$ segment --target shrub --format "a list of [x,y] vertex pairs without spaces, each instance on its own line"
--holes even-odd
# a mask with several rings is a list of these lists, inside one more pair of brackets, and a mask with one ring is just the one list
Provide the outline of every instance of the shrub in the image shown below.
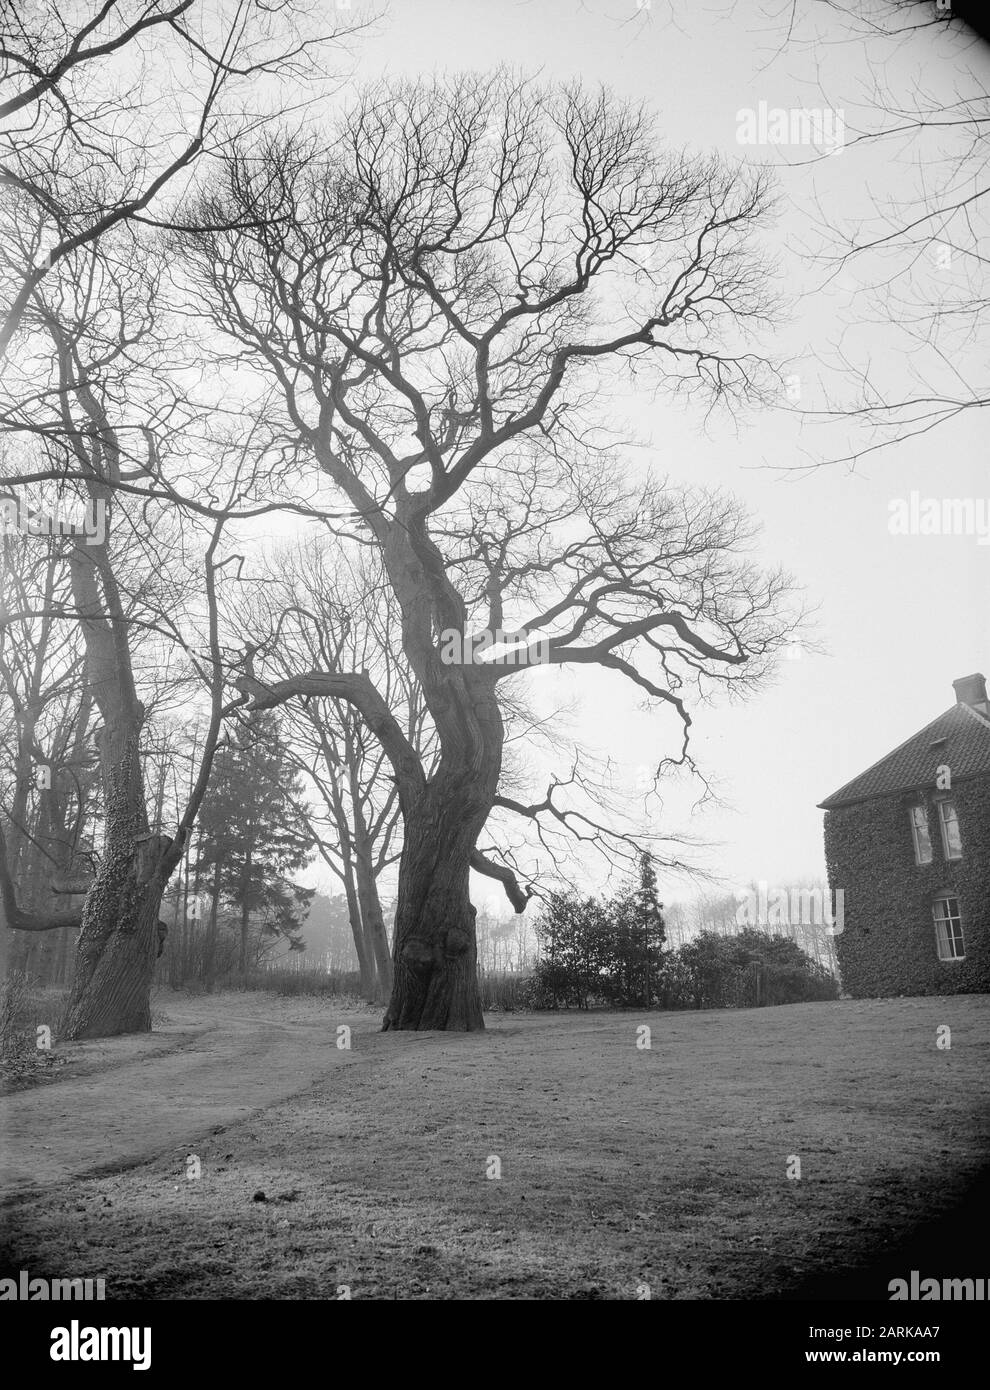
[[680,1000],[689,999],[690,1003],[666,1003],[666,1007],[718,1008],[725,1007],[752,1007],[838,998],[838,984],[828,972],[814,961],[792,939],[748,928],[734,936],[724,937],[706,931],[677,950],[676,957]]
[[766,970],[768,996],[764,1002],[771,1005],[819,1000],[837,999],[839,995],[838,982],[829,972],[812,960],[807,967],[785,966],[781,967],[771,966]]
[[545,908],[536,928],[545,952],[536,967],[528,989],[529,1007],[542,1010],[600,1005],[683,1009],[754,1007],[839,998],[838,982],[790,938],[748,928],[730,937],[707,931],[672,952],[664,952],[643,935],[634,895],[627,894],[607,902],[568,893],[556,896]]
[[597,1004],[648,1007],[659,998],[663,965],[664,922],[650,855],[644,854],[640,860],[638,881],[612,899],[583,898],[573,892],[554,895],[544,906],[535,928],[544,953],[535,970],[532,994],[536,1008],[585,1007]]

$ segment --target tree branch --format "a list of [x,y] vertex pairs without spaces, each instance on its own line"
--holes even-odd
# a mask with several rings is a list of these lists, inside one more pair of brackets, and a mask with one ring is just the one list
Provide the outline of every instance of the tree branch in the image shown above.
[[472,854],[470,864],[471,868],[483,875],[501,882],[510,903],[517,914],[524,913],[534,890],[530,887],[523,889],[511,868],[505,865],[495,864],[477,849]]

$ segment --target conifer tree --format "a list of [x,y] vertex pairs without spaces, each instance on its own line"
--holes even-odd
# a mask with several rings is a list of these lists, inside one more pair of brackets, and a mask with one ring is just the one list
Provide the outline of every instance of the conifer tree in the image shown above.
[[219,751],[199,821],[202,837],[198,871],[212,885],[208,974],[215,967],[216,921],[221,899],[237,911],[240,925],[239,968],[242,974],[248,969],[252,917],[260,921],[260,932],[285,937],[293,946],[313,892],[293,886],[286,876],[307,864],[314,845],[301,813],[302,782],[285,753],[277,718],[269,714],[257,714],[245,725],[237,742]]

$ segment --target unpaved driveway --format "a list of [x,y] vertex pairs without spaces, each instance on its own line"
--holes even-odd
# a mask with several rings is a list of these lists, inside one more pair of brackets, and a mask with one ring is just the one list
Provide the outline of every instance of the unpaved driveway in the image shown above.
[[122,1170],[247,1116],[306,1089],[335,1068],[355,1064],[361,1054],[337,1047],[337,1025],[346,1024],[357,1032],[374,1032],[380,1025],[380,1011],[341,1011],[318,999],[284,1000],[248,995],[184,999],[178,1004],[167,1003],[168,1023],[152,1034],[65,1047],[68,1074],[54,1083],[0,1098],[0,1200],[80,1177]]

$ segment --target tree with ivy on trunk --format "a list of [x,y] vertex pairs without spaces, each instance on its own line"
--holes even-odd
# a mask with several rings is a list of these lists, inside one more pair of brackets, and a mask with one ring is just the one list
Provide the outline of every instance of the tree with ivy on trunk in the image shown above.
[[680,725],[678,763],[689,763],[690,698],[718,685],[755,690],[793,626],[786,580],[756,569],[743,554],[753,531],[730,499],[625,480],[596,413],[611,369],[625,368],[685,403],[763,400],[776,381],[746,337],[773,312],[768,269],[752,240],[770,205],[765,174],[667,151],[648,112],[576,85],[549,88],[501,73],[384,86],[364,94],[327,137],[285,136],[232,147],[217,182],[185,215],[190,231],[175,240],[191,284],[220,334],[279,391],[284,435],[351,507],[348,529],[377,549],[401,619],[403,650],[423,693],[441,753],[429,773],[373,678],[364,669],[313,669],[280,679],[257,658],[235,685],[261,710],[301,696],[346,700],[389,758],[404,821],[393,952],[394,984],[384,1029],[481,1029],[470,870],[499,880],[517,912],[532,893],[497,846],[481,843],[501,814],[582,837],[608,835],[601,822],[565,800],[559,782],[527,803],[501,788],[505,734],[501,686],[539,665],[600,668],[627,683]]
[[[166,439],[180,433],[181,394],[164,387],[155,403],[110,400],[107,377],[132,377],[137,347],[159,327],[159,285],[135,311],[131,280],[156,257],[144,229],[169,225],[168,190],[189,188],[199,162],[223,146],[241,116],[256,130],[291,97],[299,105],[327,90],[327,52],[362,25],[339,20],[329,25],[315,0],[183,0],[6,0],[0,47],[0,431],[18,441],[32,440],[42,455],[4,463],[3,478],[18,495],[40,482],[56,484],[80,501],[106,509],[107,524],[147,539],[148,522],[165,532],[162,503],[176,513],[196,504],[163,479],[159,465]],[[135,615],[117,552],[105,536],[74,538],[67,560],[73,600],[67,609],[84,637],[88,686],[96,709],[103,824],[100,865],[81,909],[29,912],[19,900],[0,827],[0,931],[82,926],[65,1031],[75,1039],[148,1029],[162,892],[182,855],[204,789],[223,716],[215,599],[220,535],[233,506],[198,503],[198,517],[213,525],[204,545],[209,634],[199,667],[209,689],[209,732],[193,787],[173,837],[150,832],[140,747],[148,715],[135,674],[133,627],[155,623],[173,640],[178,636],[165,613]],[[151,511],[126,511],[125,498],[137,495]],[[18,615],[0,614],[0,623],[18,622]]]
[[[98,766],[100,820],[93,873],[81,904],[57,900],[28,908],[0,837],[0,904],[5,931],[79,930],[74,976],[65,1017],[65,1036],[82,1039],[151,1029],[150,988],[161,943],[160,909],[166,885],[181,859],[203,797],[223,723],[246,699],[228,697],[218,587],[223,580],[225,531],[245,490],[256,496],[263,484],[247,480],[265,443],[191,427],[200,407],[177,391],[169,393],[163,419],[158,393],[166,368],[155,328],[160,266],[135,257],[128,231],[67,253],[33,291],[20,323],[19,379],[39,383],[33,399],[20,391],[14,372],[5,373],[0,427],[17,441],[0,462],[0,487],[22,507],[71,519],[71,504],[82,505],[87,520],[59,537],[60,582],[51,593],[28,593],[24,608],[0,611],[4,628],[47,617],[75,625],[84,655],[83,684],[87,710],[92,706]],[[201,699],[206,723],[189,791],[171,834],[152,830],[143,768],[151,703],[164,697],[163,686]],[[11,225],[7,253],[30,262],[44,231],[25,218]],[[216,471],[230,489],[222,495],[200,484]],[[275,504],[254,504],[253,516]]]

